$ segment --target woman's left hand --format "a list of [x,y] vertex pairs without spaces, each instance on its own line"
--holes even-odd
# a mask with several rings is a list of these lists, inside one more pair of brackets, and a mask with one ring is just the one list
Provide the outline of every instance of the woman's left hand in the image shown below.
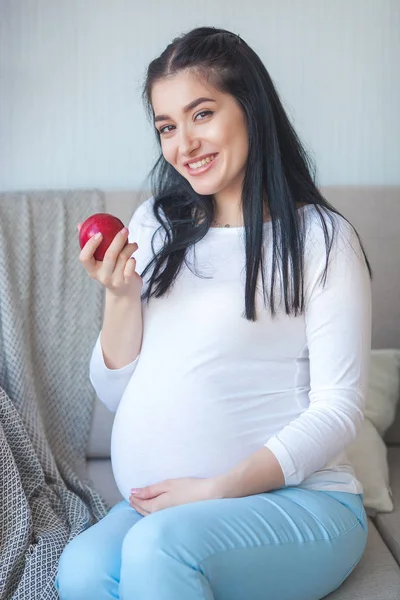
[[141,488],[133,489],[129,498],[130,506],[142,515],[146,516],[152,513],[166,508],[188,503],[217,498],[214,491],[213,480],[208,478],[179,478],[167,480]]

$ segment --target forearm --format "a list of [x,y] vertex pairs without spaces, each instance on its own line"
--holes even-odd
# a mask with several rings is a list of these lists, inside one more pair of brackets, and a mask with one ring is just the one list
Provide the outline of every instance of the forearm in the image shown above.
[[134,361],[137,357],[141,349],[143,329],[141,301],[140,296],[137,298],[115,297],[106,290],[104,318],[100,340],[105,364],[110,369],[120,369]]
[[214,496],[218,498],[226,498],[243,497],[273,490],[284,486],[285,482],[283,473],[279,463],[274,454],[266,447],[261,448],[239,463],[229,472],[220,476],[213,478],[212,485],[214,492]]

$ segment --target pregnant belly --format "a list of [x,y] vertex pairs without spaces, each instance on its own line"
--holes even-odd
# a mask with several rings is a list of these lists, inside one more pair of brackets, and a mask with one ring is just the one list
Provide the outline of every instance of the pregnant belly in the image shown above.
[[145,398],[136,393],[134,401],[126,394],[122,400],[115,417],[112,435],[111,450],[112,463],[115,480],[120,491],[124,498],[128,499],[131,487],[140,487],[171,478],[188,477],[211,477],[225,472],[265,443],[265,429],[260,418],[254,418],[250,415],[245,416],[232,409],[232,402],[212,401],[193,393],[187,394],[164,395],[158,399],[147,391]]

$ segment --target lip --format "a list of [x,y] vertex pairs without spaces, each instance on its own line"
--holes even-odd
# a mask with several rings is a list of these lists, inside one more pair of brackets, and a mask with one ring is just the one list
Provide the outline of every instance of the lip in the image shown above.
[[215,156],[219,153],[206,153],[208,154],[201,155],[199,156],[184,162],[183,165],[188,167],[189,163],[199,162],[197,161],[202,160],[210,156]]
[[[218,158],[219,154],[215,152],[213,160],[202,167],[195,169],[190,168],[189,163],[185,163],[185,167],[190,175],[193,176],[200,175],[209,170],[214,164],[214,163]],[[201,157],[195,157],[197,158],[190,161],[191,162],[198,162],[198,161],[208,157],[208,156],[212,156],[212,154],[208,154]]]

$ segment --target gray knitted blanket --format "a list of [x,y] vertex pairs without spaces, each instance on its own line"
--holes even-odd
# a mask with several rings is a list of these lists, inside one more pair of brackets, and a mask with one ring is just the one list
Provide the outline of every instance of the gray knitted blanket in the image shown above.
[[0,193],[0,600],[30,600],[51,599],[59,597],[54,585],[58,559],[66,543],[106,514],[107,506],[85,477],[85,454],[91,423],[95,395],[88,374],[90,356],[101,326],[103,306],[103,292],[88,276],[78,260],[79,248],[76,224],[96,212],[104,212],[104,199],[98,191]]

